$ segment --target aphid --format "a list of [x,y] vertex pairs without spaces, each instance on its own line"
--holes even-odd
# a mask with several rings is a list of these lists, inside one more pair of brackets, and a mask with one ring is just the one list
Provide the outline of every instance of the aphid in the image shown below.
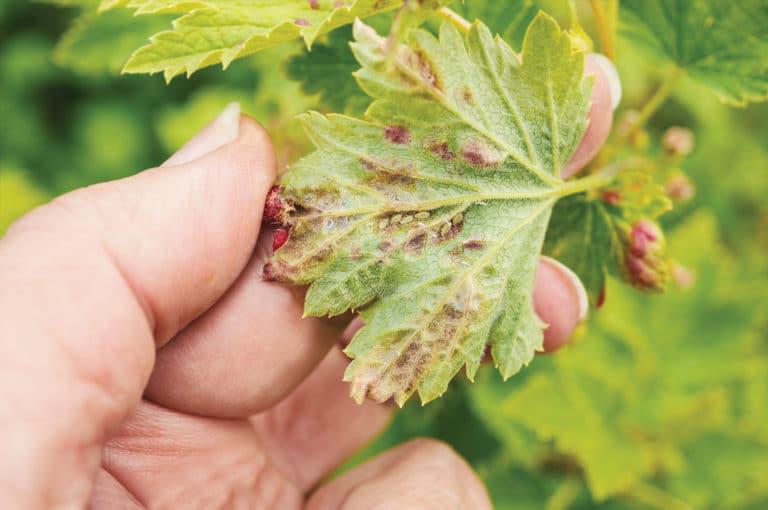
[[402,216],[401,214],[397,214],[393,216],[392,215],[391,222],[394,224],[400,223]]
[[458,224],[462,222],[463,220],[463,214],[460,212],[459,211],[452,219],[452,221],[454,224]]
[[405,225],[413,221],[414,217],[415,216],[409,215],[404,215],[400,221],[401,224]]
[[421,211],[415,214],[415,218],[420,219],[425,219],[429,217],[430,215],[431,214],[427,211]]
[[379,223],[379,228],[382,229],[386,228],[389,224],[389,218],[383,218]]
[[443,224],[440,230],[441,235],[444,236],[448,235],[451,229],[451,225],[450,223],[446,223],[444,224]]

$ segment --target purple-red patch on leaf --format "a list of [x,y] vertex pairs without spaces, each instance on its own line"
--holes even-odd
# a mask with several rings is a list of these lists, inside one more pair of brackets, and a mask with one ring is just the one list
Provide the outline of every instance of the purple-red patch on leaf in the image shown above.
[[495,153],[493,155],[488,147],[476,141],[468,141],[462,148],[462,155],[467,162],[474,166],[485,168],[492,167],[498,165],[500,161]]
[[455,159],[455,153],[451,150],[446,142],[440,142],[438,143],[434,143],[428,146],[428,149],[442,159],[448,161]]
[[410,133],[405,127],[397,125],[392,125],[385,127],[384,132],[385,137],[391,142],[397,144],[407,144],[410,140]]

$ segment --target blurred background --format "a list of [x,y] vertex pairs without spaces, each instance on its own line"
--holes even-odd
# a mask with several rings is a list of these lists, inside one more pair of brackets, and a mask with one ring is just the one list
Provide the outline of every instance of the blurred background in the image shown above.
[[[493,369],[483,370],[474,385],[458,377],[445,397],[423,408],[411,401],[384,435],[348,463],[353,464],[413,436],[428,435],[445,440],[469,460],[489,486],[498,509],[768,509],[768,257],[768,106],[762,103],[738,110],[721,104],[711,92],[685,79],[649,124],[640,141],[655,151],[664,132],[672,125],[688,126],[695,135],[694,151],[679,164],[691,180],[688,196],[663,218],[672,254],[679,264],[675,283],[664,295],[646,296],[613,282],[608,286],[606,304],[578,331],[576,341],[555,356],[543,356],[505,384]],[[119,76],[128,54],[170,21],[159,17],[132,17],[129,11],[113,11],[91,24],[96,0],[57,0],[55,5],[18,0],[1,0],[0,5],[0,232],[27,210],[73,188],[122,177],[159,164],[233,99],[267,127],[275,142],[281,167],[311,150],[293,116],[306,110],[361,112],[367,104],[350,75],[357,67],[346,45],[351,33],[347,26],[325,37],[309,57],[298,41],[234,63],[225,73],[214,66],[166,85],[160,76]],[[660,69],[650,58],[619,38],[617,49],[625,96],[616,117],[649,96],[658,84]],[[479,0],[455,7],[468,17],[479,16],[517,46],[522,32],[508,29],[512,20],[500,1]],[[565,1],[530,1],[529,17],[540,7],[566,20]],[[589,6],[577,2],[586,33],[595,39]],[[386,15],[371,23],[387,25]]]

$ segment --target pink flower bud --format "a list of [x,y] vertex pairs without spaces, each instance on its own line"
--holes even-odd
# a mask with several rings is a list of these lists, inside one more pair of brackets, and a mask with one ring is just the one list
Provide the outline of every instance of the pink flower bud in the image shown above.
[[674,201],[683,202],[687,201],[693,198],[695,194],[695,187],[693,183],[686,175],[681,172],[677,172],[670,177],[665,186],[665,190],[668,196]]
[[637,288],[643,290],[654,291],[663,289],[669,277],[669,271],[667,262],[664,256],[665,246],[663,234],[657,224],[647,219],[641,219],[632,224],[626,233],[623,273],[627,281]]
[[692,131],[687,128],[676,126],[671,126],[664,134],[662,140],[662,145],[665,151],[671,155],[676,156],[686,156],[692,152],[694,145],[694,136]]

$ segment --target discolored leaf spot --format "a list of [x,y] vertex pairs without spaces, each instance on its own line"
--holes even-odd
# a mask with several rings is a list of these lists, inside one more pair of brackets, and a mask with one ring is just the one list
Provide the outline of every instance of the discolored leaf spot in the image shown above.
[[490,147],[488,143],[479,139],[473,139],[465,142],[461,149],[462,156],[472,166],[483,168],[489,168],[497,166],[501,164],[504,158],[503,153]]
[[314,10],[315,10],[319,9],[319,0],[308,0],[309,7]]
[[410,133],[405,127],[397,125],[392,125],[385,127],[384,132],[385,137],[391,142],[397,144],[407,144],[410,140]]
[[427,233],[422,231],[418,233],[414,236],[410,238],[407,242],[405,246],[407,251],[416,252],[420,252],[426,245],[427,237]]
[[309,26],[310,24],[309,20],[302,18],[298,18],[294,20],[294,24],[298,26]]
[[470,239],[472,240],[465,241],[463,245],[465,249],[474,250],[479,250],[483,248],[485,244],[483,241],[474,239]]
[[463,101],[469,105],[473,105],[475,101],[474,100],[474,96],[472,92],[469,88],[465,88],[463,91],[462,96]]
[[391,241],[387,240],[382,240],[378,245],[378,250],[384,254],[388,253],[393,249],[394,245]]
[[427,83],[429,86],[442,91],[442,87],[437,76],[434,71],[431,64],[426,56],[420,52],[414,51],[412,54],[415,59],[415,66],[418,70],[423,81]]
[[436,142],[428,145],[428,150],[439,157],[445,161],[449,161],[455,159],[455,154],[450,148],[447,142]]

